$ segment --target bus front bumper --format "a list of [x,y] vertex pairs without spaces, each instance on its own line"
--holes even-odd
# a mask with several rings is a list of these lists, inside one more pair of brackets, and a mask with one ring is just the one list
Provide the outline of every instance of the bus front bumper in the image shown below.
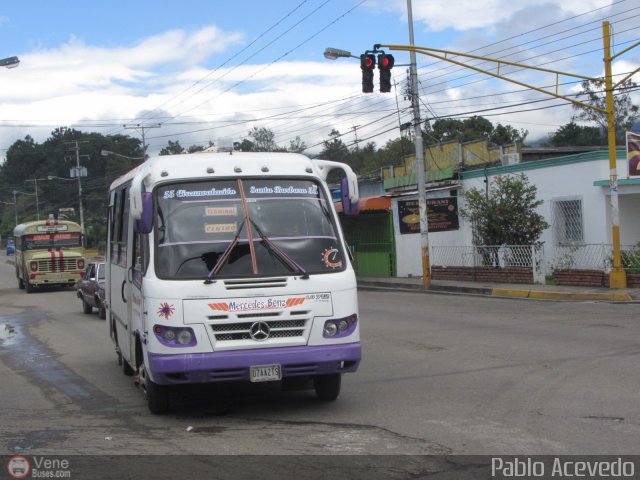
[[155,382],[162,385],[200,383],[228,381],[249,381],[250,367],[255,366],[279,364],[282,368],[282,378],[298,376],[309,376],[353,372],[357,371],[361,358],[361,344],[358,342],[349,344],[318,346],[288,347],[190,354],[148,354],[149,363],[148,367]]

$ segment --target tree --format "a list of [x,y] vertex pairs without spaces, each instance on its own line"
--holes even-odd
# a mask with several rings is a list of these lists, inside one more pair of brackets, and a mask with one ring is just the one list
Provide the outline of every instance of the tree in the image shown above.
[[516,143],[523,144],[529,132],[527,130],[523,129],[518,130],[510,125],[504,125],[498,123],[489,137],[490,142],[496,145],[504,145]]
[[188,148],[187,153],[191,154],[192,153],[201,152],[205,150],[205,147],[201,145],[193,145]]
[[562,126],[553,133],[549,135],[549,145],[558,147],[569,146],[589,146],[606,145],[607,141],[606,136],[601,135],[601,131],[599,127],[587,126],[581,126],[572,121]]
[[[616,143],[623,144],[625,140],[625,136],[624,132],[632,127],[635,122],[640,118],[639,106],[633,104],[630,93],[638,89],[638,84],[631,80],[626,80],[614,93],[614,112],[616,136]],[[606,111],[605,81],[601,79],[595,80],[586,80],[581,83],[582,91],[577,97],[580,100],[595,106]],[[572,121],[578,120],[587,121],[595,123],[601,127],[603,131],[607,131],[608,123],[606,114],[602,112],[584,106],[573,104],[574,111],[577,112],[573,116]]]
[[423,134],[425,145],[432,145],[450,141],[467,142],[482,139],[486,139],[492,143],[498,145],[510,144],[516,142],[523,142],[529,132],[523,129],[518,130],[510,125],[505,125],[499,124],[494,127],[492,123],[484,117],[478,116],[473,116],[464,120],[452,119],[438,119],[433,124],[427,123]]
[[275,136],[273,132],[268,129],[263,127],[259,128],[254,126],[250,132],[249,130],[249,136],[253,138],[254,151],[261,152],[268,152],[287,151],[277,145],[274,140]]
[[550,227],[543,217],[535,210],[544,203],[536,198],[537,187],[528,183],[527,175],[521,174],[516,176],[502,176],[494,178],[487,191],[482,191],[474,187],[463,194],[465,206],[461,211],[461,216],[471,221],[473,226],[474,244],[479,245],[530,245],[538,243],[540,237],[543,231]]
[[294,140],[290,140],[290,144],[288,150],[290,152],[297,153],[301,153],[308,148],[304,141],[301,140],[299,136],[296,136]]
[[254,143],[247,139],[243,139],[242,142],[235,142],[233,143],[233,147],[235,151],[246,152],[251,152],[256,151],[256,148]]
[[180,145],[179,141],[171,142],[173,141],[169,140],[168,145],[160,150],[159,154],[160,156],[169,155],[173,155],[185,153],[185,148]]
[[[78,189],[76,181],[59,180],[69,178],[71,168],[76,167],[76,140],[78,144],[81,165],[87,169],[88,175],[82,178],[84,217],[89,247],[105,246],[107,215],[107,194],[109,186],[113,180],[135,167],[140,161],[133,160],[112,155],[104,157],[99,153],[104,149],[132,157],[142,157],[141,140],[122,135],[105,136],[94,132],[84,132],[62,127],[55,129],[43,143],[37,143],[29,136],[14,143],[7,151],[6,161],[0,167],[0,208],[0,234],[9,235],[14,226],[16,213],[20,223],[37,219],[37,213],[34,190],[37,182],[40,219],[45,218],[51,213],[57,214],[60,208],[73,208],[78,212]],[[16,196],[16,206],[13,205],[13,189],[26,192]]]
[[349,150],[342,140],[340,132],[336,129],[332,129],[329,135],[330,139],[324,142],[324,147],[320,154],[321,158],[334,161],[345,162],[349,156]]

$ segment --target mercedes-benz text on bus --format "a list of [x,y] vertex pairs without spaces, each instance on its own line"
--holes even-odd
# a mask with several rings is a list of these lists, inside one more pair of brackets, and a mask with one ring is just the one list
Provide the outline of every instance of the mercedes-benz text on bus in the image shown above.
[[358,190],[355,175],[347,165],[286,153],[252,153],[232,152],[153,157],[112,184],[110,190],[107,265],[107,323],[125,374],[139,373],[151,413],[163,413],[169,409],[171,386],[226,381],[257,382],[308,380],[321,400],[334,400],[340,392],[341,374],[357,370],[361,357],[355,274],[326,181],[329,170],[341,169],[344,213],[357,213]]
[[65,286],[73,286],[84,275],[85,261],[85,253],[80,225],[75,222],[51,219],[29,222],[18,225],[14,228],[15,250],[15,270],[19,288],[31,293],[35,287],[48,285]]

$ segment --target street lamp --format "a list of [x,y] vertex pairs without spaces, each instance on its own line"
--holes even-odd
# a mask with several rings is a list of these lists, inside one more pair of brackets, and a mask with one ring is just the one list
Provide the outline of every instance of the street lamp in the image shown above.
[[112,155],[132,160],[142,160],[145,158],[143,157],[132,157],[120,154],[112,151],[106,150],[101,150],[101,156],[108,157],[106,156]]
[[338,58],[360,58],[353,55],[348,51],[340,49],[328,47],[324,52],[324,57],[331,60],[335,60]]
[[10,68],[14,68],[18,66],[20,62],[19,58],[16,56],[11,56],[13,57],[3,58],[5,59],[0,59],[0,65],[1,67]]

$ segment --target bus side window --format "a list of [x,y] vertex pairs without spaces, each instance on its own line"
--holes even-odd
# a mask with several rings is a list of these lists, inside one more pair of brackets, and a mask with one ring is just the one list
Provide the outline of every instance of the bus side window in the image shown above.
[[123,193],[122,197],[123,203],[122,209],[123,213],[122,218],[121,233],[119,237],[120,247],[120,254],[119,265],[126,266],[126,262],[128,239],[129,211],[129,188],[124,188],[122,192]]
[[141,284],[142,282],[142,278],[146,272],[149,262],[148,234],[135,234],[134,238],[133,253],[133,262],[134,280]]
[[111,263],[116,264],[118,263],[119,255],[119,244],[118,240],[120,236],[122,221],[122,217],[123,213],[122,208],[122,199],[123,195],[122,191],[116,191],[114,197],[114,205],[111,219],[112,223],[110,243]]

